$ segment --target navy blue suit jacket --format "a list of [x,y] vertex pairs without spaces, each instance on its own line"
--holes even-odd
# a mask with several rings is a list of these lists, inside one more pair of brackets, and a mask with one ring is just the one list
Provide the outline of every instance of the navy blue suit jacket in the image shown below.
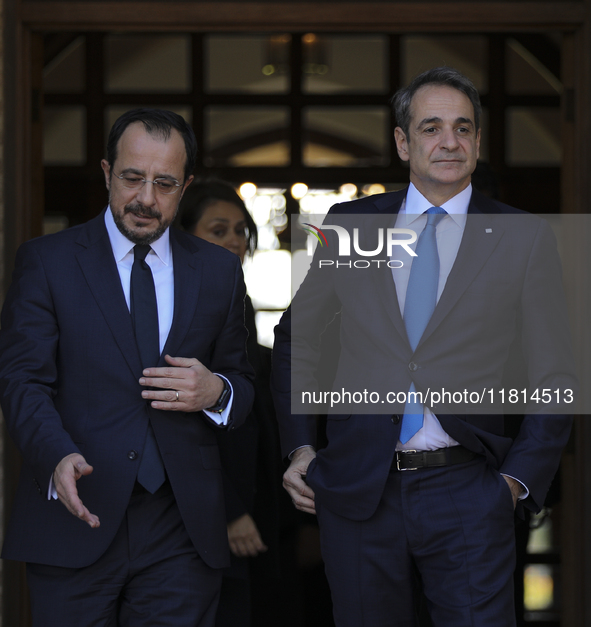
[[[178,506],[193,544],[206,563],[213,567],[225,567],[229,562],[216,429],[203,414],[154,410],[141,397],[141,362],[103,214],[86,224],[25,243],[18,251],[14,275],[3,309],[0,337],[0,398],[7,426],[23,457],[21,477],[3,549],[4,558],[69,567],[83,567],[96,561],[107,549],[121,523],[134,485],[149,421],[152,425]],[[233,385],[234,395],[230,429],[242,423],[252,404],[251,370],[246,358],[243,298],[245,290],[239,258],[221,248],[171,228],[170,237],[174,267],[174,317],[163,355],[197,358],[212,371],[225,375]],[[101,527],[95,530],[69,513],[59,501],[47,499],[48,485],[54,469],[64,456],[79,451],[94,468],[92,474],[77,481],[78,492],[87,509],[100,517]]]
[[[521,340],[530,388],[576,388],[561,280],[561,270],[553,234],[546,222],[473,192],[469,208],[469,216],[458,254],[433,315],[414,353],[409,345],[390,269],[355,270],[318,268],[318,259],[339,249],[332,230],[324,229],[329,248],[319,246],[310,272],[276,330],[273,383],[284,456],[301,446],[316,444],[316,421],[313,415],[295,414],[290,406],[291,392],[318,389],[315,373],[320,356],[320,333],[338,311],[341,317],[340,343],[334,390],[407,391],[413,381],[418,391],[464,388],[478,390],[502,385],[507,360],[515,340]],[[349,519],[362,520],[371,516],[379,503],[393,458],[405,404],[377,407],[366,402],[359,410],[327,415],[328,444],[308,467],[307,481],[316,493],[316,502]],[[534,510],[540,509],[572,426],[570,415],[540,411],[526,416],[516,440],[503,436],[503,416],[490,412],[458,413],[451,405],[432,408],[446,432],[466,448],[485,456],[493,467],[522,481],[531,493],[524,504]],[[397,213],[406,194],[405,190],[336,205],[327,216],[325,224],[337,224],[352,215],[385,216]],[[373,243],[362,247],[364,251],[375,249],[375,233]]]

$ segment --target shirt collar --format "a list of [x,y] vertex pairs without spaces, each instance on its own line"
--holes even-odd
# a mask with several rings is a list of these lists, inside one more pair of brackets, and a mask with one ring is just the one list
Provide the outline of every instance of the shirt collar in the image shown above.
[[[407,217],[405,223],[410,224],[420,217],[426,211],[433,206],[417,189],[411,182],[407,192],[405,205],[403,210]],[[472,187],[470,183],[466,188],[443,204],[441,206],[451,217],[457,224],[463,224],[468,211],[472,192]]]
[[[110,206],[105,211],[105,223],[116,262],[120,262],[126,255],[133,251],[135,244],[132,242],[121,233],[115,223]],[[166,266],[170,265],[172,260],[170,244],[169,229],[168,227],[161,237],[150,244],[153,251]]]

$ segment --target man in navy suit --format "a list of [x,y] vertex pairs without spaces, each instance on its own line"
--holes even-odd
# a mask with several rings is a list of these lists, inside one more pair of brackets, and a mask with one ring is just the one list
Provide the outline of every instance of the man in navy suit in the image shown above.
[[13,280],[3,309],[0,339],[0,397],[7,426],[23,457],[21,477],[3,549],[3,558],[26,561],[34,626],[148,625],[213,626],[223,567],[229,564],[220,464],[215,430],[238,426],[248,414],[252,401],[251,371],[246,358],[243,298],[245,290],[239,259],[230,252],[170,228],[183,193],[191,181],[196,158],[194,132],[179,115],[166,111],[139,109],[125,114],[112,126],[103,167],[110,207],[87,224],[25,243],[18,251]]
[[[576,392],[555,238],[545,221],[479,195],[470,186],[479,153],[481,108],[477,91],[468,79],[451,68],[437,68],[424,73],[394,96],[398,156],[410,166],[410,188],[335,206],[321,227],[329,245],[317,248],[309,273],[276,330],[274,388],[284,455],[292,461],[283,481],[298,510],[318,514],[322,548],[338,627],[415,627],[418,592],[422,589],[435,627],[513,626],[514,508],[540,509],[570,432],[571,420],[563,411]],[[500,402],[510,354],[519,341],[527,365],[528,400],[550,388],[561,401],[534,405],[514,441],[503,435],[503,412],[510,404]],[[316,373],[321,353],[321,334],[336,313],[340,313],[339,355],[332,392],[342,401],[327,415],[327,446],[317,452],[314,403],[321,399]],[[417,234],[416,257],[395,245],[396,254],[379,262],[366,254],[375,249],[377,229],[390,227]],[[476,404],[430,396],[443,391],[478,393]],[[406,393],[413,390],[425,395],[418,409],[397,395],[386,403],[387,392]],[[413,285],[413,271],[421,256],[431,259],[431,271]],[[339,229],[359,232],[354,254],[336,236]],[[432,311],[423,298],[431,284]],[[433,247],[420,249],[423,232]],[[416,338],[416,321],[427,317]]]

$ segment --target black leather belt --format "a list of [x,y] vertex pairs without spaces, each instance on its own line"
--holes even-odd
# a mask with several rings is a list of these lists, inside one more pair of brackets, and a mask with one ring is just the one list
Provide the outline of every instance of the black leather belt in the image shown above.
[[477,454],[461,446],[452,447],[426,451],[407,450],[405,451],[396,451],[393,462],[392,469],[397,471],[416,470],[422,468],[446,466],[468,462],[477,457]]

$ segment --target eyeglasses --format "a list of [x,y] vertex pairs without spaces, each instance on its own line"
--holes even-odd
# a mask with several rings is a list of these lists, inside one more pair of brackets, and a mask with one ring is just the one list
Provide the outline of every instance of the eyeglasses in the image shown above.
[[151,181],[137,175],[129,174],[118,175],[113,172],[114,176],[121,180],[124,187],[133,190],[140,190],[147,183],[151,183],[153,186],[155,191],[164,195],[168,195],[176,193],[179,188],[183,185],[174,179],[162,178],[157,178]]

